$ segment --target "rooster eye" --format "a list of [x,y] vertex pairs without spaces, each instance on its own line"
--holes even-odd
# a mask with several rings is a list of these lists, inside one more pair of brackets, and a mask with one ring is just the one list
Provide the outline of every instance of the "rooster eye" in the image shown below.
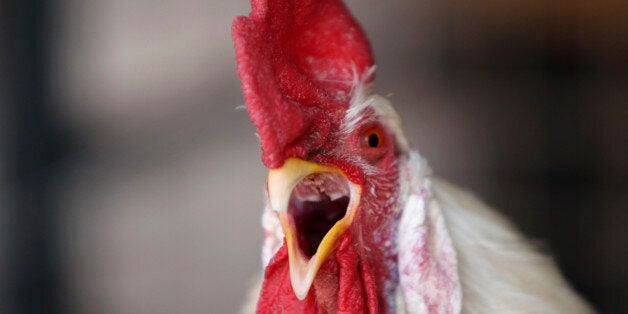
[[382,134],[380,129],[378,126],[374,126],[370,128],[369,128],[362,132],[362,134],[361,145],[366,148],[380,148],[382,145]]
[[372,124],[361,131],[360,136],[360,143],[362,156],[369,162],[374,163],[381,159],[382,156],[386,153],[387,149],[387,144],[380,125],[376,124]]

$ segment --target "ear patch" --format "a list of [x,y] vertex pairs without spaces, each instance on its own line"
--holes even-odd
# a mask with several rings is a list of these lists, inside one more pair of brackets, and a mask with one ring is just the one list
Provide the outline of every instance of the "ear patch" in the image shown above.
[[[425,180],[418,169],[408,168],[403,171],[417,181],[410,183],[411,189],[399,224],[398,239],[398,269],[400,276],[400,284],[405,309],[410,313],[460,313],[462,301],[461,285],[458,273],[456,253],[444,220],[438,201],[431,196],[429,180]],[[410,163],[419,165],[418,155],[411,155]]]

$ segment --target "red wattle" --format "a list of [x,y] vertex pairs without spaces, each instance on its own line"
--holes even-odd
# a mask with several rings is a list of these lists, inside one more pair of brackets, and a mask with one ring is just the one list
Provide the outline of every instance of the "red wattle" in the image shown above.
[[[257,306],[257,313],[326,313],[330,312],[339,313],[378,313],[378,303],[374,276],[367,262],[360,258],[354,244],[351,240],[351,235],[348,231],[341,238],[337,249],[322,266],[306,298],[302,301],[297,299],[292,288],[290,281],[287,247],[285,243],[271,260],[265,271],[264,280]],[[338,308],[329,308],[334,305]]]
[[290,313],[319,313],[312,289],[303,301],[298,300],[291,285],[287,249],[285,241],[284,244],[270,261],[265,271],[263,284],[257,306],[257,314]]
[[340,269],[339,274],[338,309],[337,313],[378,313],[378,304],[374,277],[367,262],[359,258],[354,244],[351,241],[351,234],[348,232],[341,238],[339,246],[336,251],[336,258]]

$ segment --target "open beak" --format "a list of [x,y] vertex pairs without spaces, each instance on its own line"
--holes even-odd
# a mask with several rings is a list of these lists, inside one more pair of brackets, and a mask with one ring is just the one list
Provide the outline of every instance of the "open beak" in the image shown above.
[[321,266],[326,259],[337,247],[339,238],[350,226],[356,214],[361,194],[361,187],[349,181],[343,172],[338,168],[326,166],[296,158],[288,158],[281,168],[271,169],[268,175],[267,187],[271,208],[278,213],[286,239],[288,251],[291,282],[294,291],[298,299],[302,300],[306,297],[316,275]]

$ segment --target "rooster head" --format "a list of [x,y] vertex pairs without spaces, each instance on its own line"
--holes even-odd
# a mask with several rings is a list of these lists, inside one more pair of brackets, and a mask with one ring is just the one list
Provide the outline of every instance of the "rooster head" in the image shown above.
[[398,159],[409,151],[396,114],[384,97],[368,95],[369,87],[374,77],[374,63],[369,43],[362,29],[340,0],[252,0],[252,11],[248,17],[238,17],[232,25],[239,73],[249,114],[258,131],[262,149],[262,161],[269,169],[267,185],[269,219],[277,222],[278,228],[285,241],[270,243],[272,259],[268,260],[258,308],[304,311],[343,312],[386,310],[398,281],[396,268],[395,235],[400,214]]

